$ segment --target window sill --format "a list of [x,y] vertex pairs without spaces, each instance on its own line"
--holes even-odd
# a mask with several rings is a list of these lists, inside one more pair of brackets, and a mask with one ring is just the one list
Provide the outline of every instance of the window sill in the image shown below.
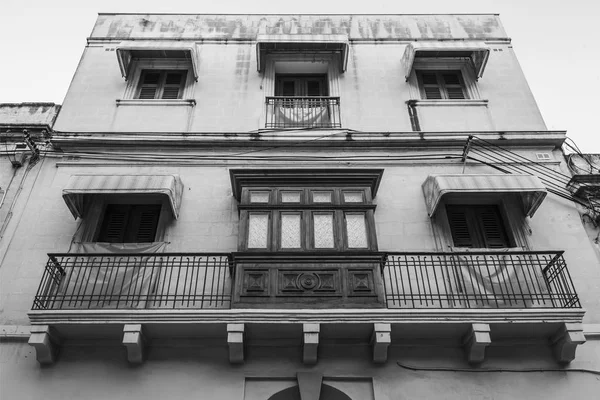
[[413,99],[406,102],[410,105],[415,106],[483,106],[487,107],[488,104],[488,100],[474,99],[452,100],[443,99],[441,100],[421,100]]
[[116,99],[117,106],[174,106],[193,106],[197,105],[195,99],[183,99],[171,100],[153,99],[149,100],[143,99]]

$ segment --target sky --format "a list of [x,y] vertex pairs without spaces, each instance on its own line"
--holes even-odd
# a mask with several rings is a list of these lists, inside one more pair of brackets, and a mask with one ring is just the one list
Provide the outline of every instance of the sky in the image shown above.
[[596,0],[436,0],[411,1],[393,0],[346,1],[304,0],[295,2],[259,0],[217,0],[213,2],[198,0],[105,0],[101,1],[69,0],[0,0],[0,33],[2,52],[0,56],[0,103],[37,102],[62,103],[97,16],[99,12],[160,13],[300,13],[313,14],[326,13],[379,14],[494,13],[499,14],[546,123],[549,130],[566,130],[568,135],[584,153],[600,153],[600,129],[595,122],[600,112],[600,28],[600,2]]

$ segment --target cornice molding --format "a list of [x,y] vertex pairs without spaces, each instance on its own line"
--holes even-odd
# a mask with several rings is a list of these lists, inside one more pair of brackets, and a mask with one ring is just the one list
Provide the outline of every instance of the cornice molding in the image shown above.
[[469,136],[473,135],[495,144],[508,147],[531,146],[547,146],[555,148],[560,147],[566,138],[566,131],[515,131],[453,132],[361,132],[335,129],[327,130],[320,129],[303,131],[293,130],[262,130],[255,132],[181,132],[174,133],[100,132],[54,132],[52,142],[55,147],[62,150],[89,148],[107,148],[114,147],[122,150],[127,147],[156,149],[156,146],[167,147],[193,148],[236,147],[271,147],[284,146],[296,149],[309,148],[351,148],[360,147],[372,149],[377,148],[389,149],[393,147],[438,148],[457,146],[462,147]]
[[231,169],[230,174],[232,189],[234,197],[240,202],[242,189],[243,187],[263,186],[322,186],[326,187],[335,186],[367,186],[371,188],[372,197],[375,197],[383,174],[384,169],[364,169],[348,168],[326,169],[255,169],[246,168],[242,169]]

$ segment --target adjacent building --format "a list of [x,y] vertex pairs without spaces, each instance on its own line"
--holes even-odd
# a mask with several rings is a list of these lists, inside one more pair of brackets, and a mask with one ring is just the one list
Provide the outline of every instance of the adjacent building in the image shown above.
[[[243,15],[99,14],[55,123],[37,136],[20,135],[29,128],[22,122],[3,153],[2,183],[21,173],[20,185],[4,184],[12,218],[3,218],[0,270],[2,378],[0,393],[5,398],[207,398],[252,400],[307,399],[494,398],[590,398],[599,391],[600,259],[593,238],[599,227],[582,223],[582,214],[598,212],[598,203],[582,199],[576,191],[593,192],[596,179],[574,181],[561,149],[567,134],[546,127],[498,15]],[[0,133],[16,129],[0,122]]]

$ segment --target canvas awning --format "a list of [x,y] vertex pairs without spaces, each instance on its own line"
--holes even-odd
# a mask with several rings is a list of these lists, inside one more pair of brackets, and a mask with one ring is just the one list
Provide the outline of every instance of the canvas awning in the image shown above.
[[165,42],[143,41],[123,41],[117,46],[116,51],[118,61],[122,76],[126,81],[130,76],[132,71],[130,67],[131,61],[135,58],[170,59],[182,59],[189,60],[192,66],[194,77],[196,81],[198,78],[198,69],[195,45],[191,43],[179,42]]
[[460,175],[430,175],[425,181],[422,186],[423,191],[429,216],[433,215],[444,196],[451,194],[468,197],[476,194],[497,195],[514,194],[520,196],[524,208],[525,214],[531,217],[547,195],[547,191],[540,179],[532,175],[519,175],[515,174],[497,175]]
[[133,194],[156,195],[163,195],[168,197],[174,217],[178,218],[183,190],[183,185],[179,175],[72,175],[62,193],[63,198],[69,209],[75,218],[82,218],[84,214],[84,201],[86,196],[100,195],[126,195]]
[[408,80],[416,57],[427,55],[431,57],[459,57],[464,56],[469,57],[477,78],[482,77],[486,66],[490,51],[490,48],[483,41],[458,41],[440,42],[436,41],[428,42],[413,42],[407,45],[402,58],[402,63],[406,80]]
[[272,35],[257,35],[257,70],[262,73],[266,64],[266,55],[273,52],[306,53],[315,52],[324,53],[335,53],[340,55],[340,68],[341,72],[345,72],[347,67],[349,48],[349,41],[347,35],[332,34],[330,35],[310,35],[292,34],[288,35],[280,34]]

